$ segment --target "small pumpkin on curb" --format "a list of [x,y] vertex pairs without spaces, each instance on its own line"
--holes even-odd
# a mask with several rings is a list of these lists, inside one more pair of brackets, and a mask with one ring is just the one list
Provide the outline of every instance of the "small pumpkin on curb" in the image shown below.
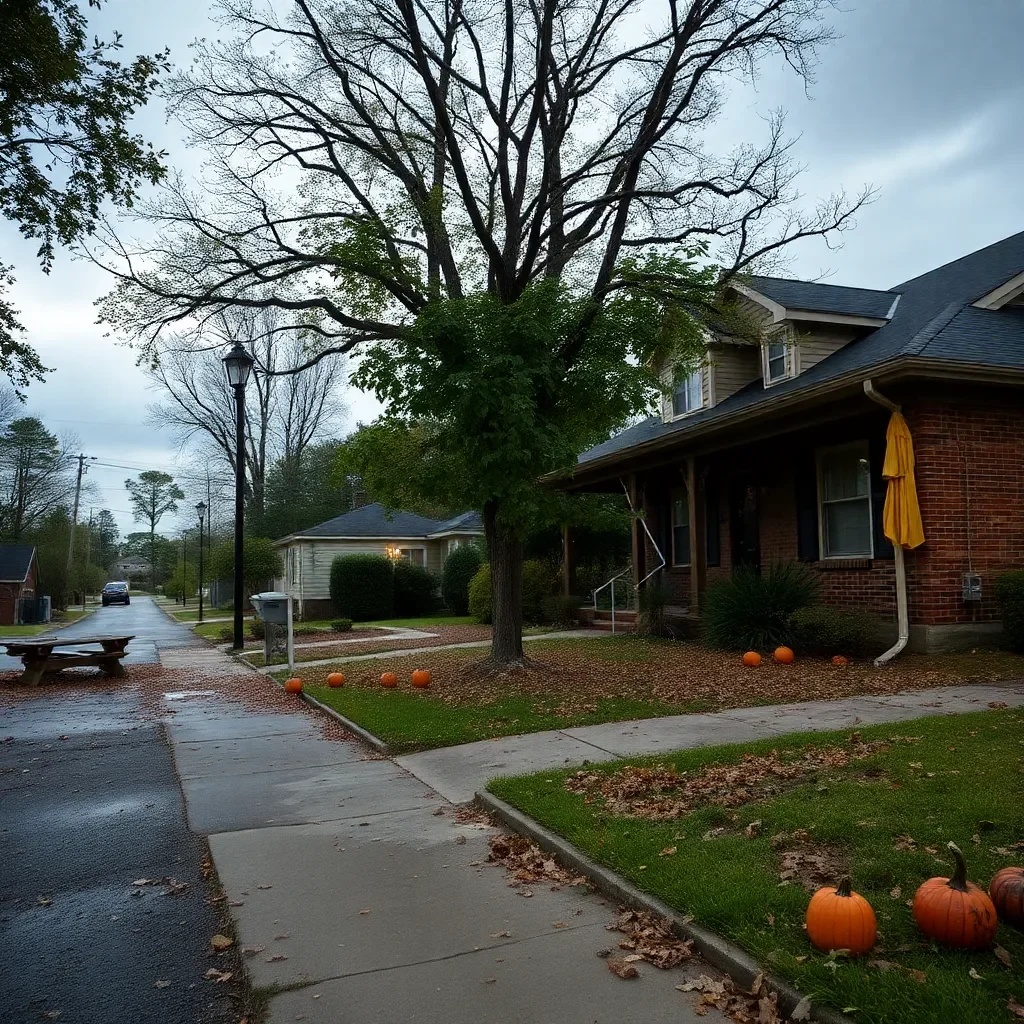
[[391,672],[384,672],[380,678],[381,686],[385,688],[395,688],[398,684],[397,676]]
[[877,935],[877,922],[873,909],[867,899],[853,891],[850,876],[844,876],[836,887],[822,887],[811,897],[806,914],[806,925],[808,937],[814,946],[824,951],[845,949],[853,956],[865,954],[874,946]]
[[849,664],[849,659],[844,656],[840,655],[835,655],[832,659],[833,665],[838,666],[844,666]]
[[344,675],[339,672],[331,672],[326,679],[327,685],[332,688],[337,688],[344,685]]
[[774,657],[775,661],[781,664],[792,664],[795,659],[794,651],[790,648],[785,646],[778,646],[774,652]]
[[743,655],[742,660],[743,665],[750,667],[755,667],[760,666],[762,659],[760,654],[755,651],[748,651]]
[[913,917],[924,934],[942,944],[953,948],[970,949],[983,949],[990,946],[995,937],[998,926],[996,909],[988,895],[981,888],[967,880],[967,868],[962,852],[955,843],[951,842],[946,844],[955,861],[955,870],[951,878],[934,877],[925,882],[918,888],[913,901]]
[[431,682],[431,674],[428,670],[420,669],[412,671],[411,678],[411,683],[414,688],[428,688]]
[[989,886],[989,894],[995,907],[999,919],[1018,928],[1024,929],[1024,867],[1012,866],[999,870],[993,877]]
[[303,688],[302,680],[299,678],[289,678],[284,684],[285,691],[290,694],[298,694],[302,692]]

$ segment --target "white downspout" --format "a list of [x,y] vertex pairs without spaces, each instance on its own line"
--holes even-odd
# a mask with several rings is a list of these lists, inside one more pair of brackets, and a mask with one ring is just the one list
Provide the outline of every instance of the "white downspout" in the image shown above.
[[[904,551],[901,545],[894,544],[894,557],[897,604],[898,637],[894,646],[874,660],[875,667],[881,667],[894,658],[904,650],[909,640],[909,620]],[[875,389],[871,380],[867,379],[863,381],[864,392],[867,397],[893,412],[900,412],[900,407]]]

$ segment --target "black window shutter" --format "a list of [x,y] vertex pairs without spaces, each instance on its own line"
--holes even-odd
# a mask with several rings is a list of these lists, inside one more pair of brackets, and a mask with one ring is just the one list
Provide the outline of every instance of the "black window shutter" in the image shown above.
[[706,566],[719,566],[721,561],[720,542],[720,505],[718,485],[709,481],[705,488],[705,521],[706,543]]
[[893,545],[883,533],[883,512],[887,489],[887,483],[882,476],[886,445],[885,438],[872,438],[869,443],[870,480],[872,512],[872,526],[874,542],[874,558],[879,559],[894,559]]
[[795,491],[797,515],[798,549],[798,556],[801,561],[817,561],[819,557],[817,468],[813,451],[805,451],[798,454],[795,460]]

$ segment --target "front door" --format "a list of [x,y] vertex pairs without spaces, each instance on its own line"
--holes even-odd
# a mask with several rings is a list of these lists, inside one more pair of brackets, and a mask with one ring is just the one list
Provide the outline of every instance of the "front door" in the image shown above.
[[760,571],[760,557],[758,488],[749,480],[740,479],[732,481],[729,488],[730,510],[730,529],[733,567],[750,566],[756,571]]

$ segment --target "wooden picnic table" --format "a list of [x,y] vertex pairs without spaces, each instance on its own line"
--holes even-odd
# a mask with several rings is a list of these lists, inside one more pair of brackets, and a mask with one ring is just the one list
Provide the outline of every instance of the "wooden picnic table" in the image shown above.
[[[0,639],[9,656],[18,657],[22,660],[24,671],[17,681],[29,685],[37,685],[45,674],[55,673],[70,667],[98,667],[108,676],[123,677],[126,673],[121,661],[127,654],[127,645],[134,635],[97,635],[66,637],[59,636]],[[61,651],[57,648],[79,648],[85,645],[99,645],[101,650],[85,650]]]

